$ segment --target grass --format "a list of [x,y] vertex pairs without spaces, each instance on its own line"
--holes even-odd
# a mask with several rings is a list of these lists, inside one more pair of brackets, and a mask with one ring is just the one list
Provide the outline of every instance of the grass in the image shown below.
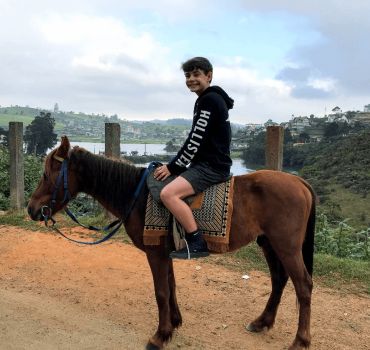
[[339,204],[341,210],[340,211],[341,216],[345,217],[351,220],[347,223],[351,226],[358,229],[365,229],[370,226],[370,197],[363,197],[360,195],[352,192],[340,185],[329,185],[330,193],[329,197],[332,203]]
[[333,256],[322,254],[316,254],[314,262],[314,274],[315,278],[319,283],[331,288],[333,288],[339,291],[355,293],[365,293],[370,294],[370,261],[360,261],[349,259],[333,257]]
[[0,127],[2,127],[7,129],[9,125],[9,122],[22,122],[24,125],[24,127],[30,124],[34,118],[36,116],[22,115],[2,114],[0,112]]
[[[360,293],[370,294],[370,262],[339,258],[323,254],[315,254],[314,263],[314,283],[340,291],[347,293],[361,294]],[[233,270],[244,272],[252,270],[259,270],[268,273],[268,268],[261,250],[255,242],[233,253],[211,256],[208,261]],[[45,227],[42,223],[31,221],[24,210],[20,211],[12,211],[0,216],[0,225],[17,226],[34,231],[48,232],[50,229]],[[103,226],[112,221],[103,214],[93,217],[85,217],[80,220],[87,225]],[[58,227],[70,228],[77,225],[64,215],[60,213],[57,217]],[[121,242],[130,243],[131,241],[122,227],[114,239]],[[88,236],[96,239],[102,236],[99,232]]]
[[[9,125],[9,122],[22,122],[25,129],[30,123],[34,120],[35,116],[25,115],[4,114],[3,114],[0,113],[0,127],[7,129],[8,129]],[[60,130],[65,126],[61,123],[56,121],[55,125],[55,129],[56,131]]]
[[11,210],[13,211],[9,211],[4,215],[0,215],[0,225],[17,226],[33,231],[37,231],[46,232],[48,229],[43,225],[39,222],[32,221],[28,216],[25,210]]

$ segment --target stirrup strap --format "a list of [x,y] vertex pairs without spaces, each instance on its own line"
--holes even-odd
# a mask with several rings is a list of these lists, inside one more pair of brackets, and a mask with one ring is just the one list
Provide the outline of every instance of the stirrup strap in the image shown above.
[[189,246],[186,239],[184,238],[183,238],[185,242],[187,251],[187,259],[190,260],[191,258],[190,257],[190,253]]

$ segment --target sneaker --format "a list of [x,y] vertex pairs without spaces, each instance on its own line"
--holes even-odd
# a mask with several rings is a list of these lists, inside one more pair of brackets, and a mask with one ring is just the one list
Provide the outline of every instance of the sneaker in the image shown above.
[[209,252],[207,246],[207,244],[203,237],[201,233],[198,233],[192,236],[190,236],[186,241],[185,239],[186,245],[186,247],[177,251],[174,251],[170,253],[170,257],[173,259],[188,259],[204,257],[209,256]]

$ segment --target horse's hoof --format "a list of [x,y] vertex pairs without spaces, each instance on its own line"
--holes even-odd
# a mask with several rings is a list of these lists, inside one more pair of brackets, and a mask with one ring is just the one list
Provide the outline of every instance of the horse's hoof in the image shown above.
[[258,328],[254,325],[252,324],[254,323],[251,323],[247,325],[246,328],[247,331],[255,333],[261,332],[263,329]]
[[160,350],[160,347],[157,346],[151,343],[149,343],[147,344],[145,349],[148,350]]
[[252,332],[257,332],[256,328],[250,323],[251,324],[249,324],[245,327],[247,331]]

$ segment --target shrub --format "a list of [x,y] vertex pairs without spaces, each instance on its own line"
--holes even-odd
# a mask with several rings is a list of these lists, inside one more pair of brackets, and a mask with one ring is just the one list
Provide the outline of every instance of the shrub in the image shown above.
[[[42,172],[42,159],[34,156],[26,155],[24,157],[24,168],[25,190],[25,197],[26,203],[30,196],[36,187],[41,176]],[[7,148],[0,146],[0,181],[1,185],[0,190],[0,210],[9,210],[10,185],[9,170],[10,167],[9,162],[10,164],[9,152]]]
[[325,214],[321,213],[317,217],[317,222],[315,240],[315,252],[327,254],[342,258],[347,258],[365,260],[370,260],[369,239],[370,233],[370,229],[364,230],[357,232],[350,226],[347,224],[347,220],[340,221],[335,224],[331,224]]

